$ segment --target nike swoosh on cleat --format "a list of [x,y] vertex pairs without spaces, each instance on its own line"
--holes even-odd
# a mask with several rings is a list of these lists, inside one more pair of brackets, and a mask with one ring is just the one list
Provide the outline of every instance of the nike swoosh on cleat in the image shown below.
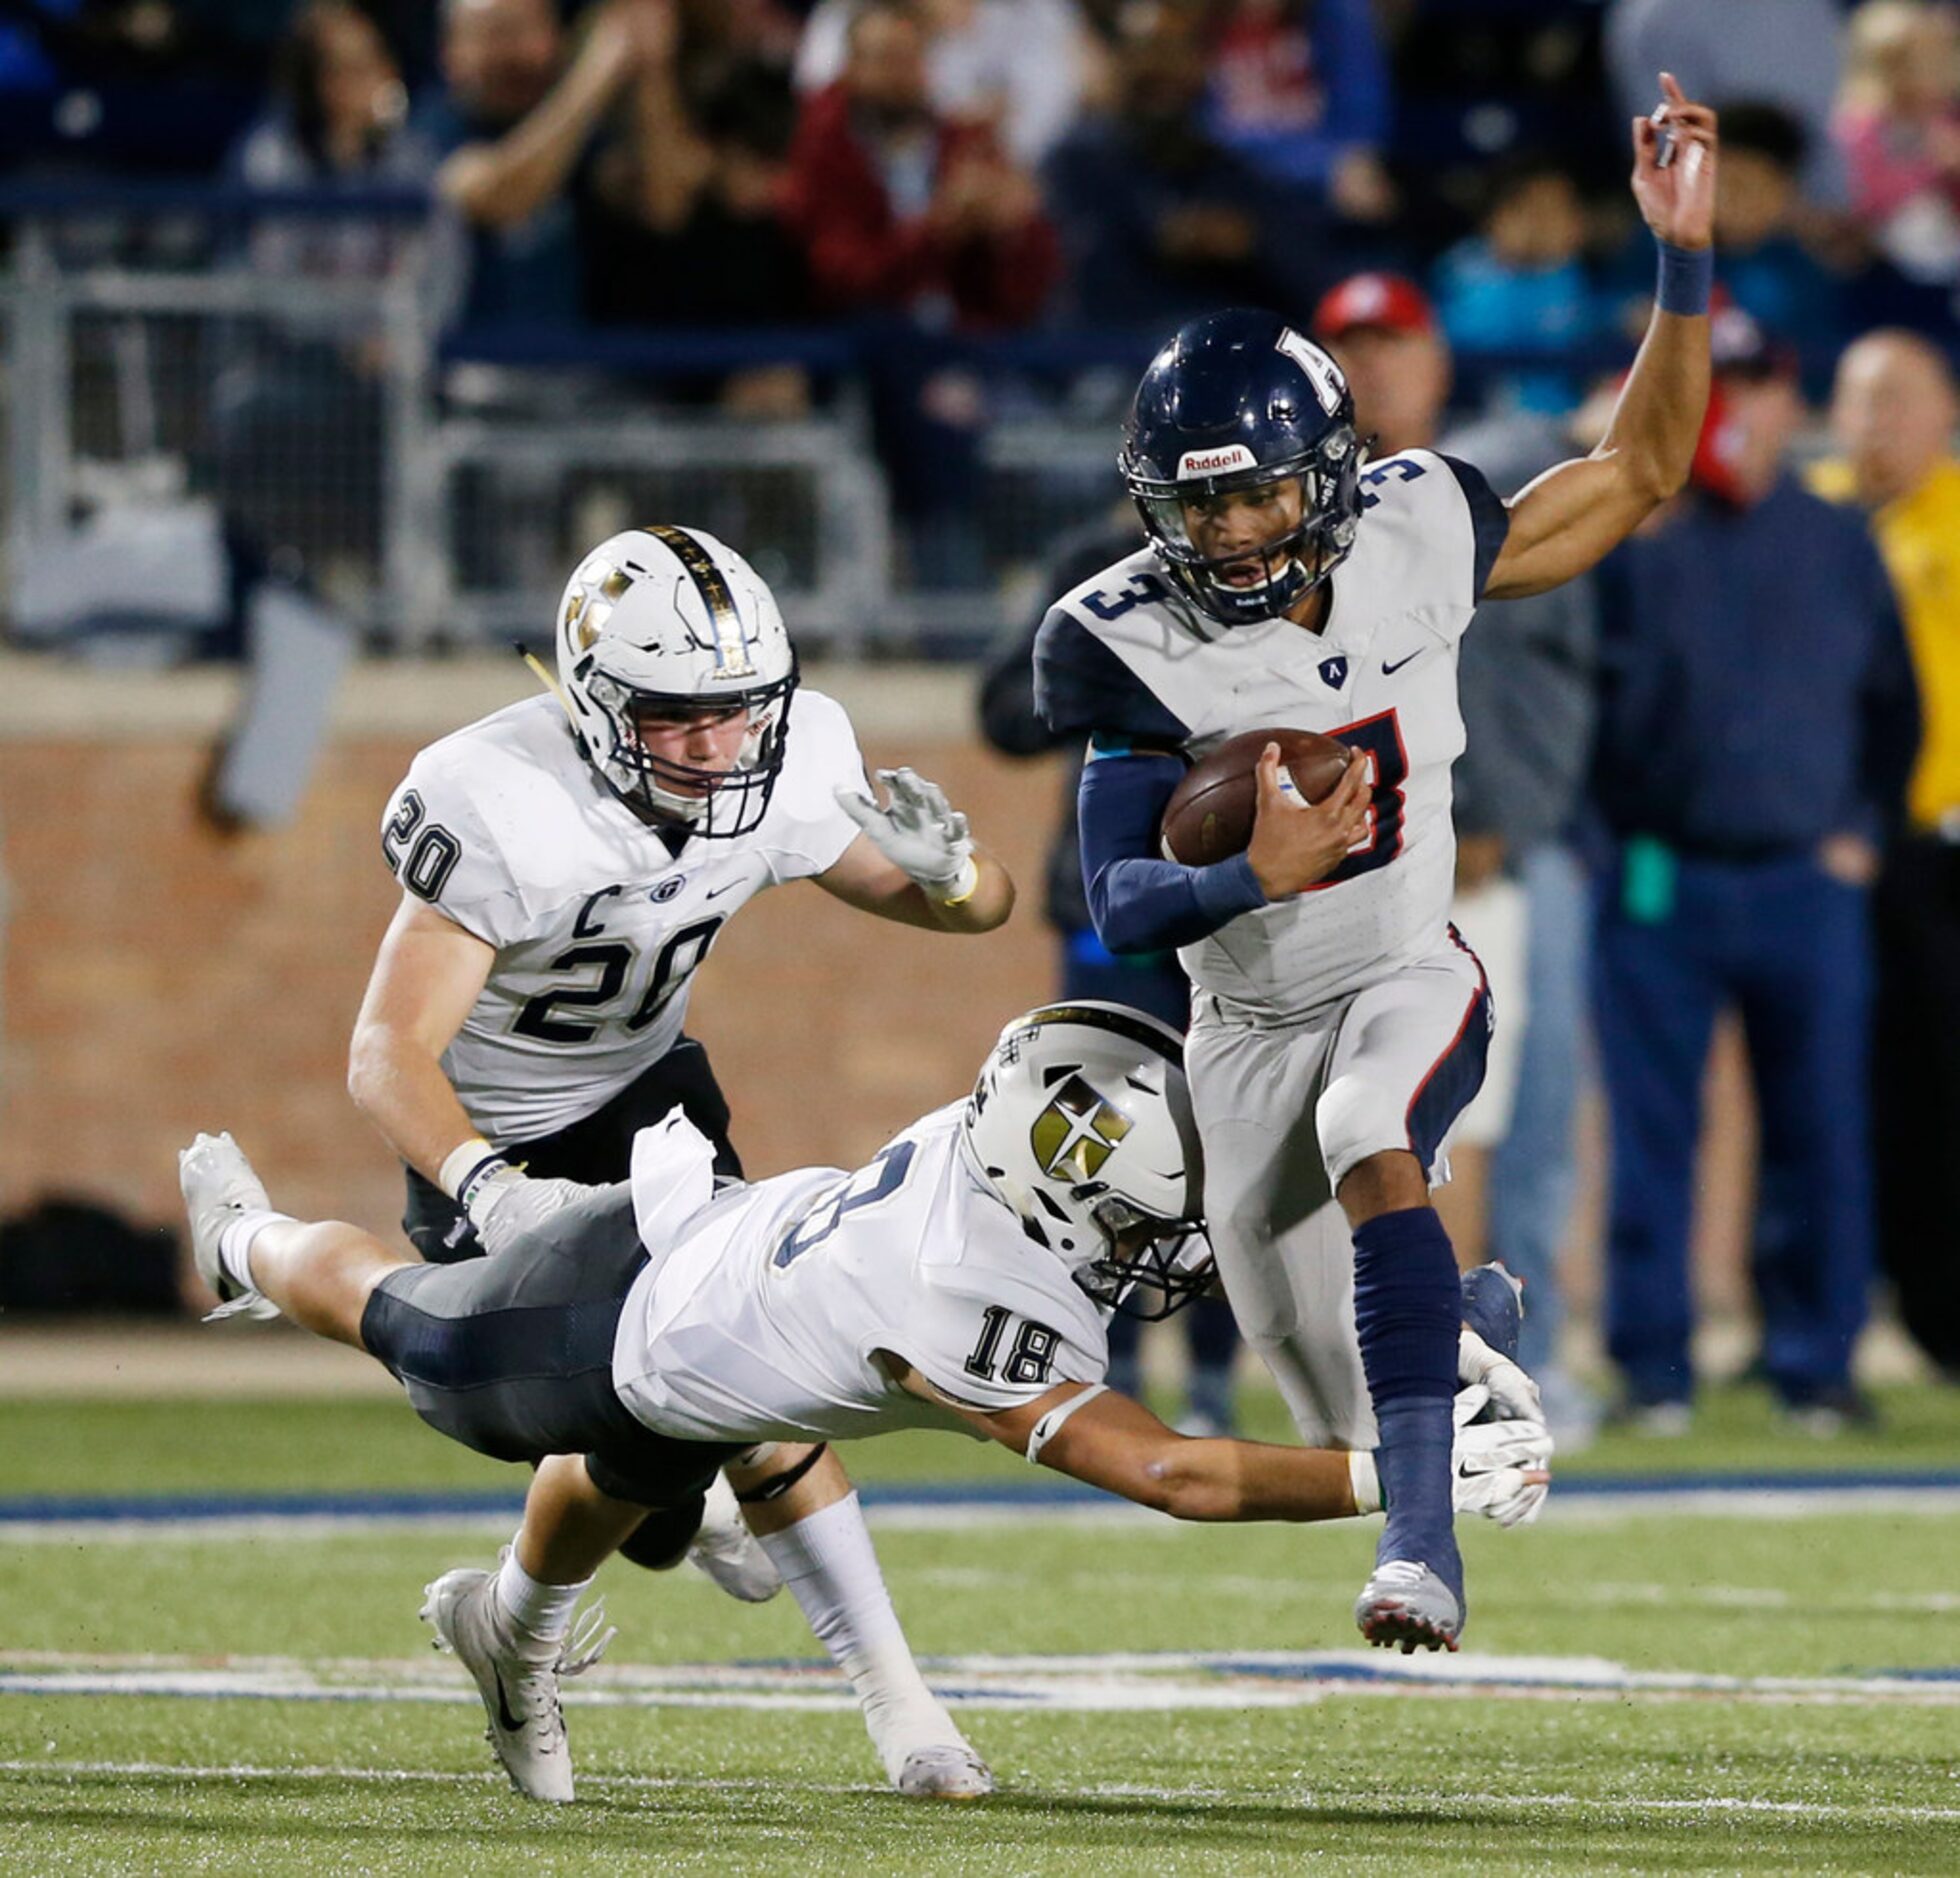
[[493,1671],[498,1693],[499,1725],[508,1733],[517,1734],[522,1733],[523,1723],[511,1711],[500,1673]]
[[1393,663],[1384,661],[1381,668],[1383,675],[1391,675],[1422,655],[1427,648],[1418,648],[1416,651]]

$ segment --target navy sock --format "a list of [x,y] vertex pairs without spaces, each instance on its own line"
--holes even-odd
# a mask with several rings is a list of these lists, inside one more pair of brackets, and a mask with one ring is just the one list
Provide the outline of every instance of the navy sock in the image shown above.
[[1451,1499],[1452,1398],[1455,1392],[1461,1301],[1458,1273],[1449,1239],[1435,1210],[1426,1206],[1379,1215],[1354,1231],[1356,1320],[1363,1362],[1382,1440],[1376,1458],[1388,1516],[1377,1559],[1414,1558],[1438,1571],[1461,1597],[1461,1568],[1454,1541]]

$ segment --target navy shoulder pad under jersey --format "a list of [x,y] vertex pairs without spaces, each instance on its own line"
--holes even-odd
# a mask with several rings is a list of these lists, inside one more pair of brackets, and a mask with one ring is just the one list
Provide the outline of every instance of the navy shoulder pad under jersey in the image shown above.
[[1158,611],[1170,598],[1170,590],[1151,550],[1143,549],[1093,575],[1050,609],[1037,634],[1034,654],[1036,710],[1057,737],[1095,734],[1148,748],[1177,749],[1188,740],[1191,729],[1150,688],[1096,630],[1145,607]]

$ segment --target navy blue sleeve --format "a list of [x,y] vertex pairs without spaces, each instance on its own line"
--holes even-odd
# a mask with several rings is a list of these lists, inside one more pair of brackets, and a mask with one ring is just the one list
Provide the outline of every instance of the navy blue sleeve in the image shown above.
[[1212,866],[1189,867],[1159,858],[1159,832],[1163,811],[1184,772],[1182,762],[1166,754],[1096,756],[1085,766],[1077,799],[1084,881],[1095,932],[1110,952],[1120,955],[1165,951],[1204,938],[1241,914],[1267,903],[1244,853]]
[[1470,464],[1440,453],[1440,459],[1452,472],[1464,496],[1470,512],[1474,541],[1473,598],[1481,600],[1492,569],[1508,535],[1509,513],[1480,471]]
[[1147,748],[1176,749],[1189,739],[1189,730],[1112,651],[1069,613],[1052,608],[1037,633],[1034,652],[1034,708],[1058,739],[1097,733]]

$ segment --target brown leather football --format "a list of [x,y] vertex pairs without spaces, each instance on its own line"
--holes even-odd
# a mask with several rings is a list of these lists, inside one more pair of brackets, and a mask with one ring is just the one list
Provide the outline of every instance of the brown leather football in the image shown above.
[[1338,785],[1349,758],[1349,747],[1320,733],[1287,728],[1253,730],[1232,737],[1191,768],[1177,786],[1162,816],[1160,840],[1165,857],[1187,865],[1209,865],[1243,852],[1251,840],[1257,804],[1256,766],[1267,743],[1279,743],[1283,768],[1307,802],[1319,802]]

